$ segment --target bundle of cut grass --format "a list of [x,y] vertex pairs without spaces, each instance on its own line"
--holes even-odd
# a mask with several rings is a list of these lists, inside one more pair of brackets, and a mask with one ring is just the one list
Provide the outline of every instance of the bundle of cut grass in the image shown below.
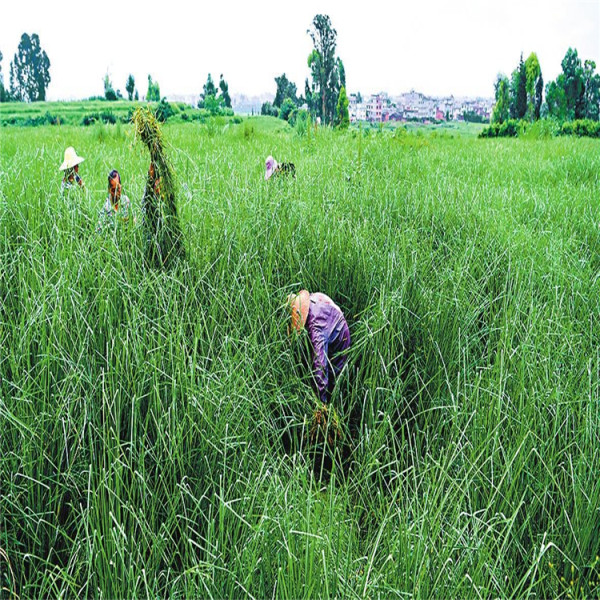
[[167,157],[163,135],[158,121],[152,110],[139,107],[132,116],[136,136],[146,145],[150,153],[151,162],[146,186],[143,199],[144,219],[144,226],[146,230],[147,246],[146,250],[148,262],[156,266],[169,266],[175,258],[185,256],[185,250],[177,213],[175,179],[172,166]]
[[333,406],[329,406],[320,402],[313,412],[309,430],[309,439],[312,444],[322,444],[326,442],[332,449],[342,438],[342,432],[339,417]]

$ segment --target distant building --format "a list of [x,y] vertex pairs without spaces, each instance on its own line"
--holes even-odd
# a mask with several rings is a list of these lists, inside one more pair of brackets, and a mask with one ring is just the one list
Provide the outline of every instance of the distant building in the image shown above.
[[396,108],[395,108],[390,111],[388,117],[390,122],[391,121],[401,121],[405,120],[404,114],[403,110]]
[[366,106],[366,118],[368,121],[381,122],[382,120],[383,100],[380,95],[374,95],[376,96],[371,96]]
[[391,98],[384,91],[369,96],[367,102],[358,102],[357,94],[349,94],[349,115],[352,122],[367,120],[373,122],[412,120],[424,122],[434,120],[448,120],[463,121],[465,112],[478,115],[488,120],[493,110],[494,98],[457,98],[453,96],[439,97],[429,97],[412,89],[411,91]]

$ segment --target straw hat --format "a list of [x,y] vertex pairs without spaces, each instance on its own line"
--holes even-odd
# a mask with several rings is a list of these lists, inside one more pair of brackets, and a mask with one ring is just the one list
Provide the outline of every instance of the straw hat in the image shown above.
[[288,297],[288,306],[290,307],[291,315],[291,326],[299,332],[301,331],[305,324],[308,316],[310,301],[310,293],[306,290],[302,290],[297,294],[290,294]]
[[272,176],[276,169],[277,169],[278,165],[277,161],[270,155],[271,156],[268,156],[265,162],[266,171],[265,176],[265,180],[267,180]]
[[60,171],[63,171],[67,169],[72,168],[84,161],[85,159],[77,155],[73,147],[67,147],[64,153],[64,160],[62,164],[59,168]]

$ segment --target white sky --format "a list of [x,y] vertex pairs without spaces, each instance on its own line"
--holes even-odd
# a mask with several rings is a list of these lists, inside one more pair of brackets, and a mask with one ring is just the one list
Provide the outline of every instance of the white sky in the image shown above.
[[305,0],[257,2],[189,2],[178,0],[149,1],[57,2],[50,0],[3,0],[0,9],[0,50],[3,54],[2,71],[7,85],[9,66],[23,32],[37,33],[51,61],[49,99],[83,98],[103,94],[103,77],[108,70],[114,85],[124,93],[127,74],[133,73],[141,96],[146,94],[148,72],[159,82],[162,95],[198,94],[210,71],[216,81],[222,72],[231,92],[251,95],[276,92],[273,78],[285,72],[302,94],[308,71],[306,60],[313,45],[306,31],[316,13],[328,14],[338,34],[337,52],[346,66],[348,92],[370,93],[384,91],[395,94],[414,89],[433,95],[493,96],[493,85],[497,72],[510,73],[517,65],[522,51],[525,59],[533,50],[538,54],[545,83],[558,76],[561,61],[569,46],[577,48],[580,59],[594,59],[600,72],[600,0],[406,0],[371,2]]

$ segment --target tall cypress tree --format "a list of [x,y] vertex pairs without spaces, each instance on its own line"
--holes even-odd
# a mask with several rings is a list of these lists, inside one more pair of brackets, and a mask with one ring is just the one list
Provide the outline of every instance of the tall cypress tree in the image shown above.
[[543,90],[544,84],[542,74],[541,76],[541,72],[536,81],[535,95],[534,116],[535,120],[539,120],[541,111],[542,100]]
[[228,90],[228,86],[227,82],[223,79],[223,74],[220,75],[219,87],[221,91],[221,97],[226,108],[231,108],[232,104],[231,103],[231,99]]
[[519,120],[525,117],[527,110],[527,78],[526,67],[523,59],[523,55],[521,54],[518,72],[518,83],[516,101],[516,115]]
[[347,129],[350,123],[348,107],[349,103],[347,96],[346,91],[343,85],[340,90],[337,104],[336,109],[336,125],[341,129]]

